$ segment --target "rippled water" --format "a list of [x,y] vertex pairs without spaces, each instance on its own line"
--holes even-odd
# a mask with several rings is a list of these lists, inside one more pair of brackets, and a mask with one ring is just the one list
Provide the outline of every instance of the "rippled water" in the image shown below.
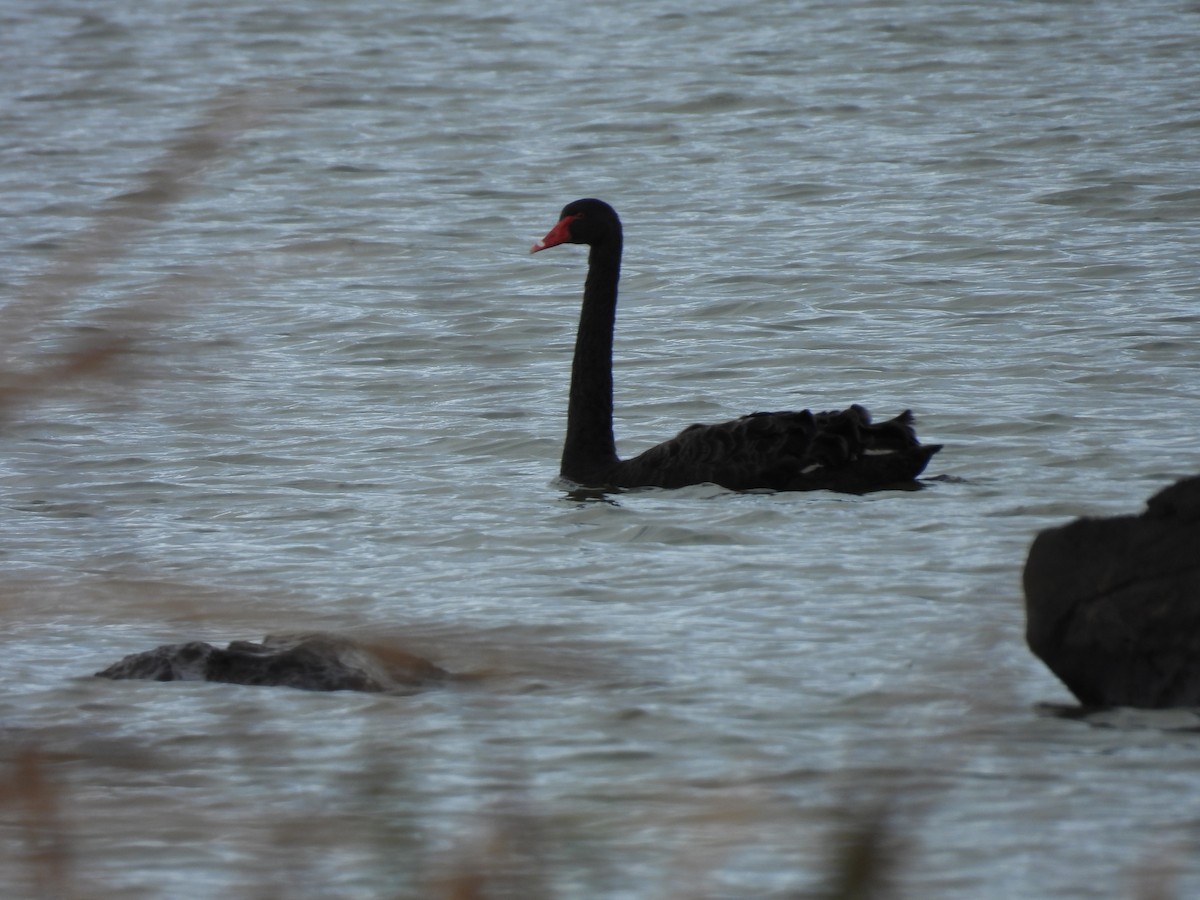
[[[438,896],[445,873],[482,866],[503,897],[805,897],[827,882],[843,815],[890,799],[903,897],[1131,897],[1171,869],[1181,897],[1200,884],[1190,858],[1200,774],[1192,718],[1114,715],[1103,728],[1038,713],[1070,696],[1024,648],[1019,571],[1033,534],[1076,515],[1134,512],[1162,485],[1197,470],[1199,7],[1183,2],[545,4],[508,9],[485,3],[66,3],[4,11],[0,89],[6,366],[27,371],[79,340],[112,333],[134,342],[116,379],[96,376],[28,402],[3,424],[4,690],[0,711],[10,788],[35,768],[51,787],[36,804],[9,790],[0,843],[7,880],[30,894],[177,898]],[[945,443],[918,494],[733,495],[707,486],[576,503],[555,480],[584,256],[576,247],[526,255],[569,199],[608,198],[627,223],[616,355],[618,444],[630,454],[688,424],[760,409],[864,403],[879,416],[913,407],[924,440]],[[387,639],[474,679],[405,698],[97,681],[88,674],[129,653],[184,639],[230,640],[310,627]],[[37,830],[62,834],[65,857],[34,854]],[[184,194],[136,194],[159,178]]]

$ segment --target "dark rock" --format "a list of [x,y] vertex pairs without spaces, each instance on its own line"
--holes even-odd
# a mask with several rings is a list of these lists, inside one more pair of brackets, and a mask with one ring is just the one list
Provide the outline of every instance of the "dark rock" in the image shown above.
[[1084,705],[1097,707],[1126,706],[1146,708],[1200,706],[1200,476],[1179,481],[1149,499],[1145,513],[1101,519],[1085,518],[1040,533],[1032,544],[1024,570],[1028,645]]
[[315,633],[307,634],[268,636],[261,643],[234,641],[225,650],[200,641],[161,646],[153,650],[131,655],[95,675],[113,679],[135,679],[165,681],[204,681],[251,685],[273,685],[320,691],[347,690],[377,692],[427,686],[445,681],[450,673],[422,658],[383,645],[371,646],[338,635]]

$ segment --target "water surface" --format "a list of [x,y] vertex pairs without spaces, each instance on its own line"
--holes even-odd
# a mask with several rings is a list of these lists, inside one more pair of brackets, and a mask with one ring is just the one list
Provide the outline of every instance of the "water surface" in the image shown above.
[[[0,127],[5,365],[25,371],[99,333],[132,342],[116,377],[92,377],[20,407],[2,426],[5,690],[0,712],[10,782],[29,751],[60,804],[50,830],[65,836],[62,892],[144,898],[437,896],[446,873],[482,866],[502,895],[572,897],[794,897],[822,887],[845,815],[891,799],[902,897],[1134,897],[1152,872],[1177,865],[1180,897],[1200,882],[1188,859],[1200,773],[1191,718],[1114,715],[1103,728],[1038,713],[1071,697],[1024,648],[1019,570],[1035,533],[1079,515],[1137,512],[1148,495],[1197,468],[1197,50],[1195,4],[890,2],[572,6],[502,9],[473,0],[430,3],[69,3],[5,12]],[[880,417],[912,407],[924,439],[945,444],[920,493],[736,495],[707,486],[575,502],[555,479],[584,256],[576,247],[527,256],[565,203],[583,195],[609,199],[626,221],[626,254],[616,348],[617,440],[629,455],[689,424],[764,409],[866,405]],[[243,639],[304,628],[383,638],[475,678],[449,689],[396,697],[94,681],[89,673],[162,642]],[[0,839],[7,879],[36,893],[27,814],[13,801]],[[157,178],[185,191],[130,198]]]

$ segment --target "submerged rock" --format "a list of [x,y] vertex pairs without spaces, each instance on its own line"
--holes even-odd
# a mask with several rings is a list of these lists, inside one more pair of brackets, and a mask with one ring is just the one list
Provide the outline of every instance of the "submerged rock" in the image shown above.
[[1146,708],[1200,706],[1200,476],[1177,482],[1149,499],[1145,513],[1101,519],[1085,518],[1040,533],[1032,544],[1024,570],[1028,646],[1086,707],[1126,706]]
[[339,635],[319,633],[268,636],[260,643],[236,640],[223,649],[198,641],[161,646],[156,649],[131,655],[97,674],[99,678],[168,681],[204,681],[251,685],[276,685],[318,691],[347,690],[377,692],[423,687],[445,681],[450,673],[423,658],[382,646],[369,646]]

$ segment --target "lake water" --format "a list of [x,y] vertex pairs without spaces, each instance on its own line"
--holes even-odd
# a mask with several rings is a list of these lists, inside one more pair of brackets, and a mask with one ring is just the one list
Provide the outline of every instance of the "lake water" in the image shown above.
[[[0,427],[2,606],[0,869],[13,897],[456,897],[477,870],[494,896],[571,898],[816,897],[834,877],[846,830],[881,821],[895,854],[895,896],[933,898],[1195,896],[1200,743],[1190,712],[1071,721],[1041,710],[1072,698],[1024,646],[1020,570],[1034,534],[1078,515],[1135,512],[1160,487],[1199,470],[1200,6],[1192,2],[727,2],[501,5],[472,1],[64,2],[4,7],[0,84],[2,356],[8,372],[38,372],[79,341],[122,340],[120,364],[22,399]],[[528,257],[568,200],[599,195],[622,212],[627,237],[615,370],[618,447],[630,455],[689,424],[764,409],[865,405],[881,418],[912,407],[924,441],[945,443],[919,493],[739,495],[704,486],[577,501],[555,480],[585,253],[571,246]],[[319,629],[390,642],[473,678],[412,696],[324,694],[219,685],[106,682],[89,675],[127,654],[191,638],[216,642]]]

